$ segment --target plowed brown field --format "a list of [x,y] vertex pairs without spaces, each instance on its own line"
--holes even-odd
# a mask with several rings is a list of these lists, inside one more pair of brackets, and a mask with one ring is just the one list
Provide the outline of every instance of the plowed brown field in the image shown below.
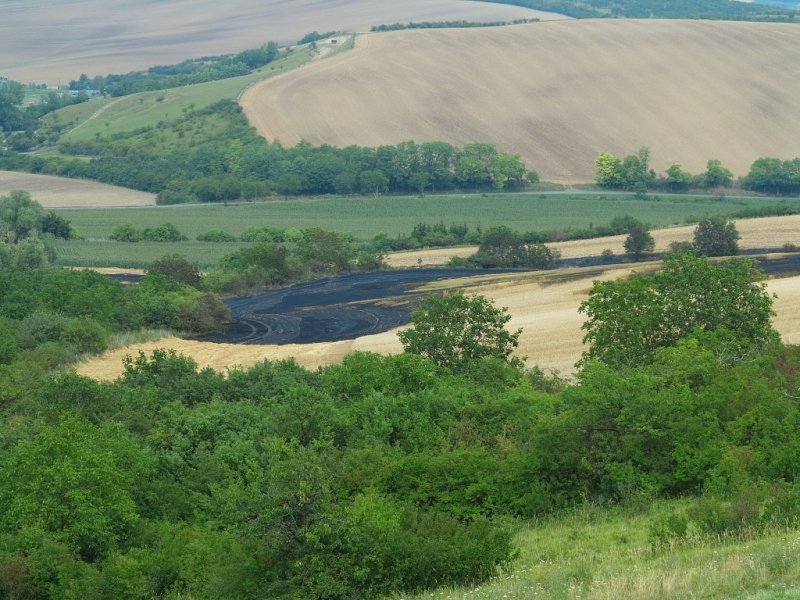
[[264,136],[291,145],[303,139],[315,144],[376,146],[411,139],[418,142],[440,140],[461,144],[477,141],[494,142],[500,150],[516,152],[547,181],[572,182],[593,180],[593,160],[600,150],[626,155],[645,145],[651,149],[651,164],[659,173],[675,161],[692,172],[703,172],[707,159],[716,158],[738,175],[745,175],[754,159],[761,156],[794,157],[800,155],[800,27],[784,24],[646,20],[570,20],[539,23],[500,28],[400,32],[359,36],[355,50],[254,86],[241,100],[248,116]]
[[0,20],[0,74],[25,81],[46,81],[53,84],[67,82],[84,72],[91,75],[124,72],[201,56],[230,53],[259,46],[270,40],[283,44],[293,43],[310,31],[368,31],[371,26],[397,22],[439,20],[505,21],[520,18],[566,18],[518,7],[462,0],[315,0],[230,0],[223,2],[212,0],[149,0],[145,2],[118,0],[4,0]]
[[155,194],[84,180],[16,172],[0,171],[0,196],[14,190],[24,190],[31,193],[32,198],[47,208],[144,206],[155,205]]

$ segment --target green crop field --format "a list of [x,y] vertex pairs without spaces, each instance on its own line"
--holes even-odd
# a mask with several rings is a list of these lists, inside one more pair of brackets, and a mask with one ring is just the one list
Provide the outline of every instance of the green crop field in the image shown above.
[[193,107],[199,109],[223,99],[236,99],[243,90],[253,83],[285,72],[308,62],[313,54],[308,45],[297,49],[277,60],[248,75],[164,90],[140,93],[114,98],[97,98],[81,104],[67,107],[45,117],[44,122],[50,124],[68,122],[69,126],[59,142],[76,142],[147,127],[157,126],[160,121],[169,121],[181,117],[183,112]]
[[548,231],[606,225],[615,217],[629,215],[658,227],[680,224],[712,215],[733,213],[744,208],[775,204],[775,199],[761,198],[661,195],[642,199],[633,196],[554,194],[512,194],[506,195],[469,195],[385,197],[323,197],[224,205],[189,205],[141,208],[99,209],[60,209],[56,211],[68,219],[82,240],[56,243],[59,262],[71,265],[141,266],[169,253],[178,252],[205,266],[214,265],[221,256],[241,245],[199,242],[161,243],[142,242],[134,244],[112,242],[108,238],[117,225],[130,222],[142,228],[170,222],[193,241],[198,234],[213,230],[222,230],[238,236],[249,227],[306,228],[312,226],[334,231],[352,233],[357,239],[368,240],[381,232],[393,236],[410,233],[416,223],[466,223],[470,228],[506,225],[521,231]]
[[381,232],[392,236],[410,232],[416,223],[467,223],[470,227],[506,225],[521,231],[546,231],[604,225],[614,217],[628,215],[661,227],[718,214],[730,214],[746,207],[774,204],[776,200],[767,198],[715,198],[708,196],[652,196],[647,199],[638,199],[633,196],[549,194],[472,195],[355,197],[321,197],[251,203],[114,209],[62,209],[57,211],[70,221],[83,238],[107,238],[117,224],[129,222],[145,227],[171,222],[190,238],[212,229],[220,229],[236,235],[250,227],[273,226],[282,228],[318,226],[324,229],[349,233],[364,241]]

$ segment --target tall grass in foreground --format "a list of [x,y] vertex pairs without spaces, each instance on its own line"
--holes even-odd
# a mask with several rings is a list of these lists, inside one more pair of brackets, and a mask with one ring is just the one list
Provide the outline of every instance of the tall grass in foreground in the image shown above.
[[176,333],[169,329],[145,329],[136,331],[129,331],[114,333],[109,336],[108,343],[108,349],[110,350],[127,347],[131,345],[160,340],[161,339],[174,336]]
[[748,529],[730,535],[712,535],[691,533],[677,542],[657,544],[650,533],[652,523],[664,516],[686,508],[690,504],[685,501],[657,502],[644,512],[634,514],[619,508],[583,507],[568,515],[524,527],[515,539],[521,553],[511,571],[482,586],[466,588],[443,588],[415,596],[392,596],[406,600],[439,599],[481,599],[488,600],[532,598],[617,600],[709,598],[769,599],[776,598],[800,598],[800,534],[800,530],[775,528],[757,531]]

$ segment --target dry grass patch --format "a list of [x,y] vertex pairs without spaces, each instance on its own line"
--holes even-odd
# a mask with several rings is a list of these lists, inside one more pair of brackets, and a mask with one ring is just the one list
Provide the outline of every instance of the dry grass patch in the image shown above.
[[[736,226],[741,236],[739,246],[743,249],[755,249],[781,246],[786,243],[800,244],[800,215],[735,220]],[[469,247],[424,249],[416,251],[391,253],[387,257],[387,263],[392,267],[436,266],[446,264],[451,257],[466,257],[478,251],[476,246]],[[592,256],[600,256],[606,248],[618,255],[624,254],[624,235],[554,243],[546,245],[560,251],[563,258],[572,258]],[[652,234],[656,243],[655,252],[667,251],[671,242],[692,242],[695,225],[652,230]]]
[[149,0],[144,10],[141,3],[112,0],[24,0],[4,6],[0,26],[0,74],[25,81],[47,81],[55,85],[76,78],[83,72],[90,74],[119,73],[206,55],[231,53],[260,46],[270,39],[283,44],[293,43],[308,32],[337,30],[364,31],[375,25],[400,21],[449,20],[467,20],[484,21],[562,17],[519,7],[459,0],[328,0],[321,2],[314,0],[230,0],[226,2],[211,0],[193,0],[189,3],[164,0]]
[[47,208],[65,208],[151,206],[155,206],[155,194],[84,180],[16,172],[0,171],[0,196],[15,190],[24,190],[30,192],[33,198]]
[[800,133],[800,113],[796,109],[800,78],[787,77],[800,61],[800,29],[793,25],[726,22],[610,19],[550,22],[491,29],[408,31],[360,36],[354,51],[252,88],[241,103],[262,135],[291,145],[303,139],[315,144],[379,146],[412,139],[418,142],[443,140],[458,144],[480,141],[495,142],[500,149],[517,153],[546,180],[562,182],[588,181],[594,178],[593,161],[599,150],[627,155],[642,146],[650,146],[653,166],[660,172],[676,161],[692,172],[702,172],[709,158],[719,159],[738,176],[746,174],[752,161],[759,156],[795,157]]

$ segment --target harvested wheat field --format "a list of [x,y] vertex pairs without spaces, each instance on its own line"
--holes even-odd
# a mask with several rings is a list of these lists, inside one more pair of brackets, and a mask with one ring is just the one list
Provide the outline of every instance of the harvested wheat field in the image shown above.
[[16,172],[0,171],[0,195],[4,195],[14,190],[24,190],[30,193],[32,198],[47,208],[98,207],[155,206],[155,194],[85,180]]
[[0,23],[0,74],[24,81],[45,81],[52,84],[65,83],[83,73],[91,75],[125,72],[202,56],[231,53],[260,46],[268,40],[289,45],[311,31],[368,31],[370,26],[398,22],[437,20],[505,21],[523,18],[566,18],[562,16],[518,7],[462,0],[325,0],[230,0],[222,3],[211,0],[134,2],[119,0],[8,0],[3,2]]
[[80,374],[103,380],[113,380],[124,372],[122,361],[125,356],[137,356],[140,351],[148,355],[155,349],[172,349],[181,354],[192,357],[201,368],[209,367],[221,371],[238,367],[248,367],[265,360],[280,360],[292,357],[303,367],[311,369],[340,362],[349,353],[359,348],[359,340],[313,344],[273,346],[224,344],[187,340],[171,337],[156,341],[141,343],[110,351],[79,365],[76,371]]
[[[605,268],[566,269],[548,272],[482,276],[430,286],[425,289],[462,286],[491,298],[499,306],[507,307],[512,318],[508,324],[509,329],[523,328],[517,354],[526,357],[528,366],[534,365],[566,375],[574,373],[574,365],[583,351],[581,326],[585,318],[578,311],[579,304],[586,298],[593,280],[604,280],[624,277],[634,271],[649,271],[655,269],[658,263],[640,263],[635,266],[621,265]],[[340,362],[346,354],[355,351],[371,351],[386,354],[402,351],[396,329],[379,334],[362,337],[354,340],[300,345],[294,344],[274,346],[236,345],[191,341],[174,338],[140,344],[112,351],[78,366],[79,374],[110,381],[123,373],[122,360],[125,355],[150,354],[155,348],[169,348],[194,358],[200,366],[222,370],[238,367],[247,367],[261,361],[294,358],[300,365],[311,369]],[[800,343],[800,314],[796,309],[800,301],[800,276],[768,281],[769,292],[777,294],[775,326],[787,343]]]
[[494,142],[501,151],[520,153],[529,168],[537,170],[544,180],[563,182],[592,181],[594,157],[602,150],[625,156],[646,145],[651,151],[651,165],[660,173],[674,162],[695,173],[704,171],[708,159],[719,159],[737,175],[746,175],[753,160],[761,156],[794,157],[800,155],[800,69],[800,29],[794,25],[726,22],[610,19],[555,21],[497,28],[396,32],[358,36],[355,50],[251,87],[242,100],[247,115],[263,136],[291,145],[303,139],[315,144],[375,146],[412,139],[418,142],[441,140],[461,144],[478,141]]
[[[739,243],[740,249],[776,248],[788,243],[800,246],[800,215],[734,220],[741,237]],[[387,255],[387,263],[392,267],[397,268],[421,266],[434,266],[446,264],[451,257],[466,257],[478,251],[476,246],[453,248],[438,248],[394,253]],[[607,249],[618,255],[624,254],[624,235],[591,239],[554,243],[546,245],[560,251],[562,258],[572,258],[594,256],[599,256]],[[655,230],[651,232],[655,241],[655,252],[666,252],[672,242],[691,242],[696,225],[692,225]]]

